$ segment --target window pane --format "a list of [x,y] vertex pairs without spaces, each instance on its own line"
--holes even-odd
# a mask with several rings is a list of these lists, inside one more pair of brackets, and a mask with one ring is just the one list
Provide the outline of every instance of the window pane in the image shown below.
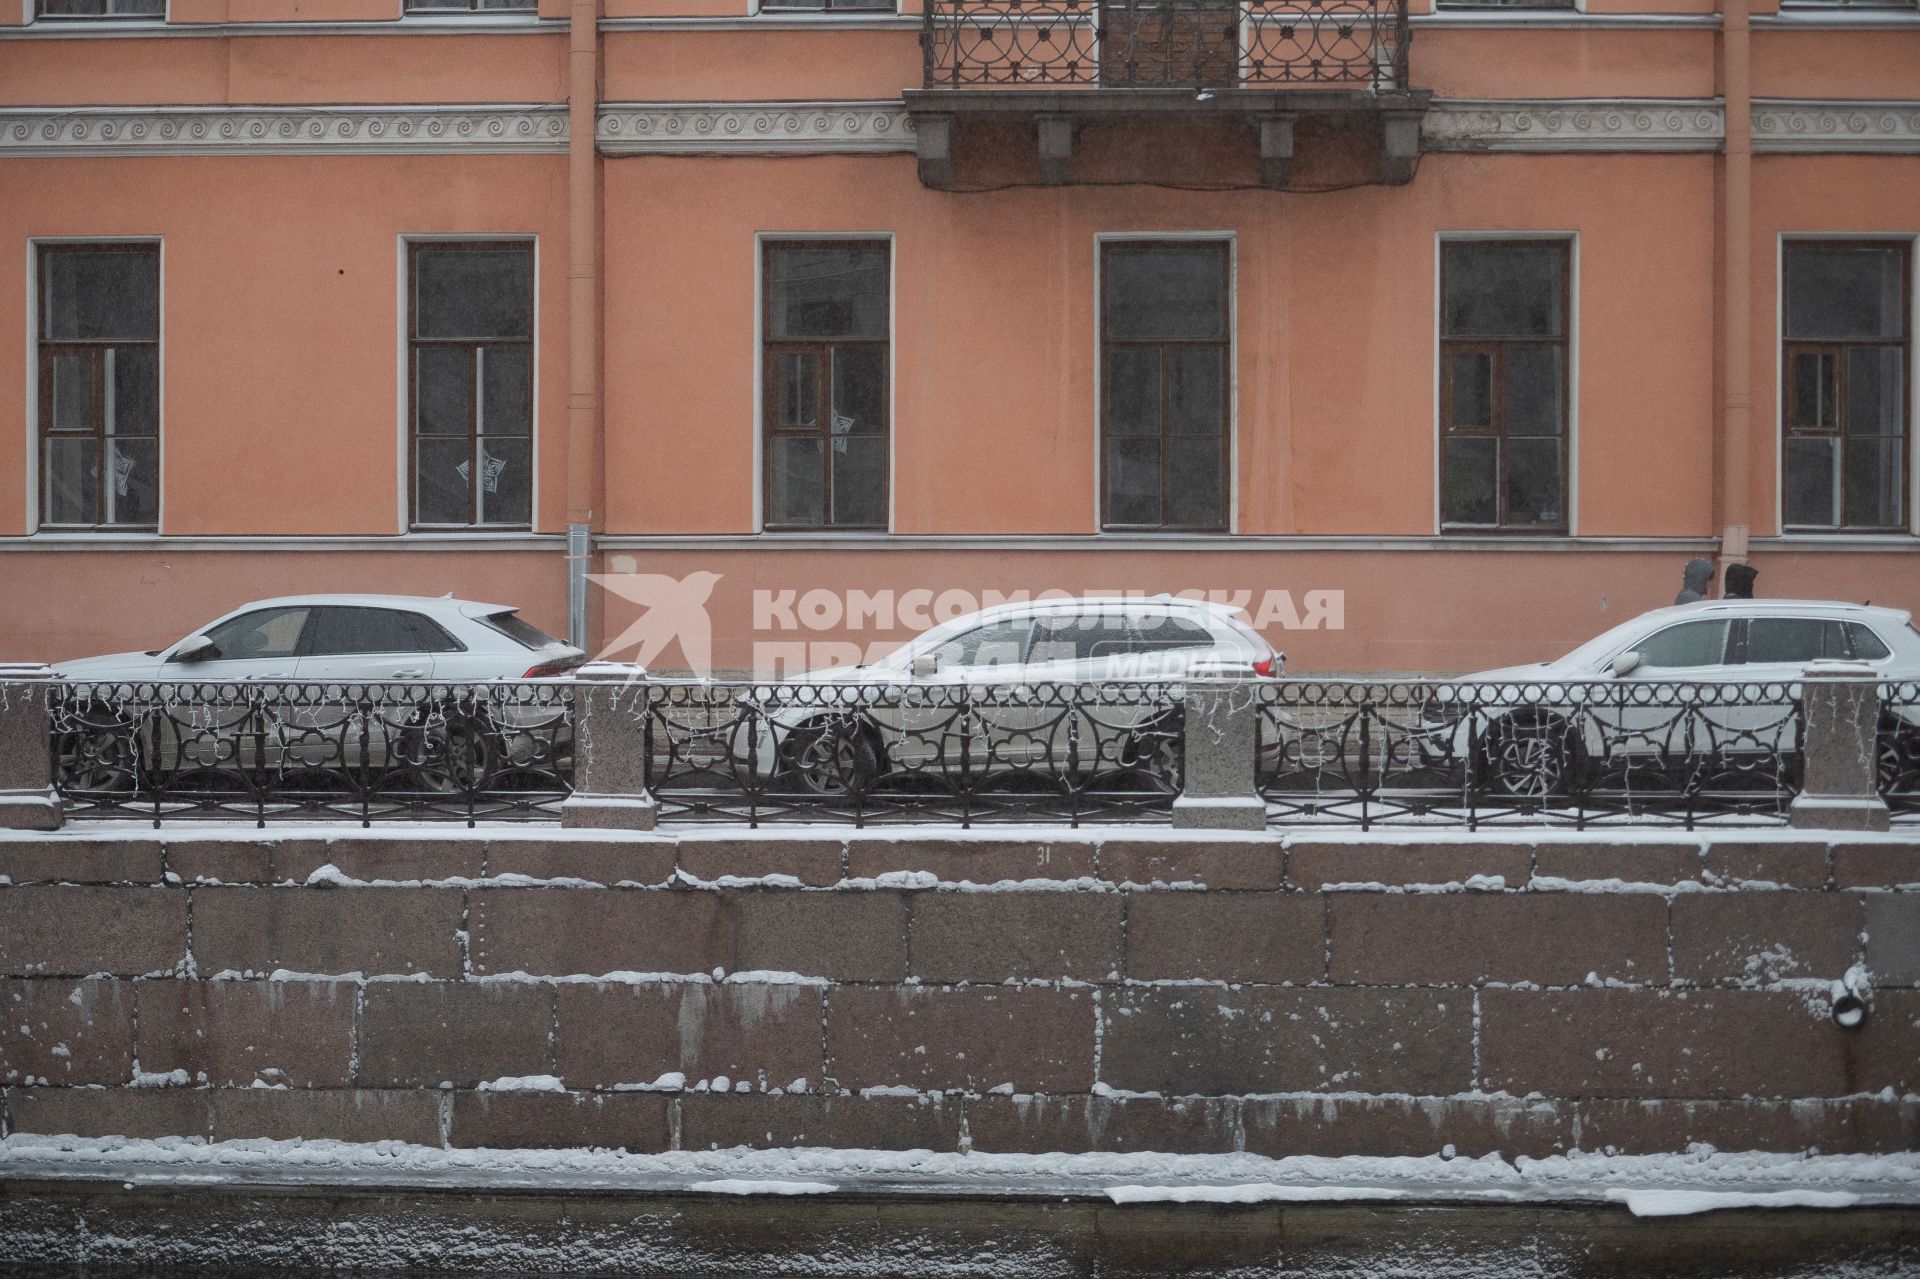
[[53,340],[156,340],[159,335],[159,257],[157,248],[119,249],[44,249],[43,336]]
[[1507,393],[1505,431],[1510,436],[1558,436],[1562,430],[1562,349],[1557,346],[1522,345],[1508,348],[1506,353]]
[[1171,525],[1217,527],[1225,524],[1221,477],[1222,464],[1220,435],[1208,436],[1177,436],[1168,441],[1169,466],[1166,522]]
[[532,329],[531,303],[532,253],[526,249],[466,249],[419,247],[414,253],[416,299],[415,336],[426,338],[471,338],[530,337]]
[[112,414],[106,425],[109,434],[130,436],[153,436],[159,432],[158,397],[159,384],[157,347],[149,346],[113,348],[110,353],[113,385]]
[[1498,522],[1497,476],[1499,441],[1494,438],[1455,437],[1445,441],[1443,488],[1443,522],[1450,524],[1493,525]]
[[470,442],[463,437],[455,439],[418,439],[415,471],[416,493],[415,521],[422,524],[466,524],[469,520]]
[[1787,525],[1833,527],[1838,521],[1836,483],[1839,440],[1831,438],[1788,438],[1785,447],[1784,519]]
[[1445,296],[1443,337],[1558,337],[1564,333],[1563,271],[1565,246],[1470,242],[1445,244]]
[[482,473],[479,522],[494,524],[525,524],[530,522],[531,494],[531,441],[528,437],[490,436],[481,441]]
[[887,249],[877,246],[823,246],[802,248],[770,247],[766,254],[766,280],[770,338],[845,338],[884,339],[888,336],[887,307],[888,298]]
[[164,17],[166,0],[40,0],[39,15],[45,17]]
[[481,349],[483,394],[481,424],[483,432],[490,435],[528,435],[531,429],[531,349],[524,346],[492,346]]
[[1860,623],[1848,622],[1845,627],[1852,657],[1862,660],[1875,661],[1883,659],[1891,655],[1888,647],[1871,629]]
[[338,656],[368,654],[401,654],[422,651],[415,632],[400,612],[388,609],[349,607],[323,607],[316,610],[308,652],[311,656]]
[[1847,430],[1854,435],[1904,436],[1905,397],[1903,376],[1906,353],[1902,348],[1864,347],[1847,351]]
[[831,355],[833,376],[831,432],[836,435],[885,433],[886,425],[886,348],[881,346],[836,347]]
[[473,350],[465,347],[418,347],[416,351],[417,432],[423,435],[467,435],[472,428]]
[[92,438],[66,438],[50,437],[45,442],[44,465],[46,469],[45,491],[46,509],[42,514],[43,523],[63,525],[94,525],[100,518],[98,479],[98,446]]
[[1802,663],[1844,656],[1839,623],[1807,618],[1775,618],[1761,617],[1749,621],[1746,661],[1751,664],[1772,663]]
[[1148,437],[1112,437],[1109,441],[1106,483],[1108,499],[1107,521],[1112,524],[1157,526],[1162,523],[1161,498],[1161,444],[1158,436]]
[[1026,656],[1026,643],[1033,624],[1028,618],[1001,621],[967,631],[947,641],[934,650],[938,666],[945,667],[988,666],[1018,664]]
[[1903,523],[1901,496],[1903,441],[1897,438],[1856,438],[1847,443],[1844,485],[1844,521],[1847,526],[1865,528],[1890,528]]
[[1492,423],[1492,377],[1493,357],[1488,352],[1453,355],[1450,360],[1451,412],[1449,423],[1451,428],[1489,428]]
[[1869,339],[1902,337],[1906,329],[1903,282],[1904,253],[1895,245],[1795,245],[1786,249],[1786,336],[1795,339]]
[[1160,614],[1146,614],[1132,619],[1131,626],[1134,633],[1130,651],[1139,652],[1162,651],[1211,647],[1214,642],[1212,637],[1204,628],[1189,620]]
[[1121,347],[1108,351],[1106,388],[1107,398],[1106,431],[1114,435],[1159,435],[1161,428],[1161,350],[1157,348]]
[[1225,245],[1145,245],[1110,246],[1106,252],[1103,291],[1106,336],[1116,339],[1216,339],[1225,337]]
[[777,525],[820,525],[823,519],[823,441],[819,438],[774,437],[768,441],[771,476],[767,522]]
[[776,428],[817,430],[819,360],[816,355],[808,353],[781,354],[777,359]]
[[93,357],[82,354],[52,356],[52,373],[51,404],[45,407],[45,420],[56,431],[92,432],[94,428],[93,385]]
[[886,500],[887,450],[885,437],[876,435],[840,435],[832,439],[832,520],[835,525],[883,527],[887,521]]
[[303,605],[254,611],[229,620],[207,631],[206,635],[214,643],[215,651],[211,656],[227,659],[243,659],[293,656],[298,650],[301,634],[310,610]]
[[1561,442],[1554,438],[1516,438],[1508,440],[1508,468],[1506,481],[1507,523],[1511,525],[1559,525],[1565,522],[1561,489]]
[[1644,666],[1661,668],[1688,668],[1721,664],[1724,660],[1728,623],[1724,620],[1687,623],[1664,630],[1637,646]]
[[1796,429],[1829,430],[1836,426],[1835,357],[1831,352],[1798,351],[1791,354],[1789,371],[1790,387],[1789,426]]
[[114,439],[108,447],[113,467],[113,500],[110,522],[118,524],[149,525],[157,523],[158,491],[158,440],[150,438]]
[[1169,382],[1167,402],[1168,430],[1173,435],[1207,435],[1217,439],[1224,431],[1224,387],[1225,373],[1222,347],[1191,348],[1175,347],[1166,351]]

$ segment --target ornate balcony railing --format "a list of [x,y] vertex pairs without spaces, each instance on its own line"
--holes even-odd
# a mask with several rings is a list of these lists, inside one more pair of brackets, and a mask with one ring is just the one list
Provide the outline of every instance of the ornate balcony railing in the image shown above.
[[1178,89],[1205,90],[1310,88],[1385,91],[1407,88],[1408,21],[1406,0],[1062,0],[928,0],[922,38],[926,89],[1047,88]]

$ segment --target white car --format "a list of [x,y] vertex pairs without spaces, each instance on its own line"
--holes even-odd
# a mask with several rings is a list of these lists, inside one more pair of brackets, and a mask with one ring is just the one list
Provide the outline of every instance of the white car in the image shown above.
[[[1461,690],[1457,701],[1429,703],[1428,720],[1445,725],[1436,753],[1462,763],[1477,750],[1484,777],[1502,790],[1553,790],[1578,761],[1707,753],[1771,760],[1798,749],[1797,723],[1787,691],[1814,662],[1845,662],[1863,666],[1882,682],[1920,681],[1920,634],[1905,611],[1838,602],[1758,599],[1708,601],[1653,610],[1625,622],[1552,661],[1486,671],[1462,677],[1459,684],[1505,687]],[[1882,772],[1899,773],[1920,756],[1920,706],[1889,708],[1882,721]],[[1633,686],[1672,682],[1705,686],[1677,699]]]
[[[1177,768],[1179,733],[1164,696],[1127,690],[1130,682],[1156,683],[1192,677],[1249,678],[1278,676],[1284,661],[1233,606],[1161,596],[1150,598],[1091,598],[1007,604],[960,617],[930,629],[878,662],[810,673],[771,689],[752,718],[734,729],[733,754],[760,775],[792,778],[805,792],[830,796],[890,775],[919,774],[923,780],[953,784],[964,770],[1005,770],[1149,773],[1166,781]],[[1064,695],[1054,686],[1109,685],[1106,698]]]
[[239,680],[366,681],[426,679],[454,682],[562,676],[584,662],[585,654],[522,620],[513,607],[454,599],[385,595],[328,594],[281,597],[242,605],[166,648],[68,661],[53,666],[56,676],[77,681],[127,683],[174,681],[223,682]]

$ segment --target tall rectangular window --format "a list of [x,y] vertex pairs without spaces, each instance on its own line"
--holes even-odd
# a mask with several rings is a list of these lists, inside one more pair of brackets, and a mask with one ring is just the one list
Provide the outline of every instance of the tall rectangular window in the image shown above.
[[1104,483],[1102,521],[1106,529],[1219,531],[1227,528],[1231,341],[1229,244],[1223,241],[1116,241],[1103,244],[1101,254],[1101,430]]
[[765,526],[771,529],[886,529],[888,519],[890,366],[889,246],[883,241],[782,241],[763,245],[763,354],[765,486]]
[[531,523],[533,443],[533,245],[524,241],[497,242],[417,242],[409,245],[409,346],[412,465],[412,526],[423,528],[492,526],[525,527]]
[[38,258],[38,435],[40,451],[40,526],[47,528],[153,528],[157,526],[159,493],[160,323],[159,247],[154,244],[77,244],[40,247]]
[[1570,367],[1570,243],[1553,241],[1455,241],[1442,244],[1440,374],[1442,525],[1449,528],[1563,533],[1568,528],[1568,422]]
[[1910,247],[1900,242],[1801,241],[1785,245],[1785,305],[1782,359],[1783,449],[1783,522],[1787,528],[1810,530],[1891,531],[1906,527],[1910,418]]

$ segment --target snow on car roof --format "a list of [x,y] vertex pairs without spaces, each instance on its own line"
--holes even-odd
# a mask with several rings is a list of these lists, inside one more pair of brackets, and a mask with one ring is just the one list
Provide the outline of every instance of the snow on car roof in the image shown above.
[[1813,613],[1847,613],[1879,616],[1904,622],[1911,616],[1904,610],[1847,601],[1795,599],[1757,598],[1753,599],[1714,599],[1650,610],[1650,614],[1670,615],[1721,612],[1739,614],[1752,612],[1771,613],[1801,611]]
[[465,613],[515,612],[517,606],[485,603],[446,596],[431,597],[391,594],[315,593],[277,597],[253,601],[240,607],[320,605],[384,607],[403,607],[424,611],[445,611]]

